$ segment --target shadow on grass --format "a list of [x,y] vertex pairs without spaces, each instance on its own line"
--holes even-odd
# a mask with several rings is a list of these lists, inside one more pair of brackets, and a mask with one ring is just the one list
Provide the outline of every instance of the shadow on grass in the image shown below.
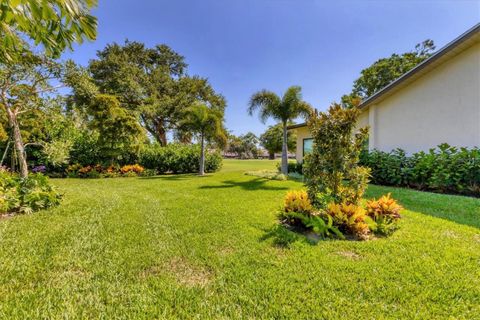
[[140,177],[140,179],[153,180],[177,181],[182,180],[189,180],[193,178],[209,178],[212,176],[208,174],[207,174],[203,176],[199,176],[198,174],[167,174],[165,175],[150,176],[144,177]]
[[260,178],[255,179],[241,182],[233,180],[228,180],[222,181],[223,185],[211,185],[201,186],[200,189],[219,189],[239,187],[245,190],[251,191],[260,190],[288,190],[288,187],[277,187],[266,185],[266,183],[271,180]]
[[404,188],[389,187],[373,185],[369,185],[366,195],[367,198],[378,198],[387,193],[391,193],[394,198],[398,200],[403,207],[408,210],[447,220],[460,224],[471,226],[476,228],[480,228],[480,199],[465,196],[441,194],[421,191]]
[[273,243],[276,247],[285,248],[289,248],[292,244],[296,242],[300,242],[305,243],[311,245],[315,245],[319,242],[319,238],[314,236],[306,235],[302,233],[290,230],[286,227],[282,225],[276,225],[268,229],[261,229],[266,233],[258,240],[262,242],[267,240],[272,239]]

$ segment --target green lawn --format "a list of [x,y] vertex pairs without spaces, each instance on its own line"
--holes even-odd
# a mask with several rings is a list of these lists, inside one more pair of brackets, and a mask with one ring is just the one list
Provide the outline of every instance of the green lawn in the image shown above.
[[301,183],[292,181],[270,181],[243,175],[243,171],[274,168],[272,161],[226,161],[222,172],[202,177],[189,175],[89,180],[66,179],[53,181],[65,194],[63,205],[50,210],[0,221],[0,319],[33,318],[141,318],[190,318],[349,319],[480,319],[480,199],[440,195],[401,189],[370,186],[368,197],[390,192],[407,208],[399,230],[388,238],[362,242],[332,240],[311,244],[301,237],[291,238],[288,248],[274,244],[289,239],[276,228],[276,213],[287,190],[302,188]]

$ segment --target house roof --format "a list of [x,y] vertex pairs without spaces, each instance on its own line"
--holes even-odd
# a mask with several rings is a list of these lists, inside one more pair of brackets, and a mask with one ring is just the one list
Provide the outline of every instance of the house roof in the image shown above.
[[288,131],[289,130],[298,128],[307,126],[307,124],[305,121],[304,123],[296,124],[287,126]]
[[[479,42],[480,42],[480,22],[436,52],[430,57],[410,70],[388,85],[363,101],[359,106],[360,109],[364,109],[373,104],[382,101],[408,85],[428,72],[432,70],[447,60],[457,55],[466,49]],[[293,129],[306,126],[306,123],[293,125],[288,127],[288,129]]]

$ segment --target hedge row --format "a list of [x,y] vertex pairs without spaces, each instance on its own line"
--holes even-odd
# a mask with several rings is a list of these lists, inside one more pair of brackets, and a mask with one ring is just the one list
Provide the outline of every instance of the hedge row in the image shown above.
[[[156,170],[159,174],[168,173],[191,173],[198,172],[199,168],[200,149],[199,145],[169,144],[165,147],[155,144],[144,148],[140,153],[139,162],[144,168]],[[222,158],[219,152],[206,152],[205,163],[205,172],[214,172],[220,170],[222,163]]]
[[388,153],[376,150],[363,153],[360,160],[362,165],[371,168],[371,182],[375,184],[397,186],[402,186],[431,191],[445,193],[456,193],[475,196],[480,196],[480,149],[476,148],[470,149],[453,147],[447,144],[442,144],[435,148],[428,151],[430,152],[419,152],[409,156],[400,148]]

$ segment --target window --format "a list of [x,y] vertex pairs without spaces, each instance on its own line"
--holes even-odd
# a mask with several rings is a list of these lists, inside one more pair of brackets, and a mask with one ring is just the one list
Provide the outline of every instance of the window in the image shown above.
[[309,138],[307,139],[303,139],[303,156],[304,156],[309,153],[312,152],[313,144],[313,138]]

